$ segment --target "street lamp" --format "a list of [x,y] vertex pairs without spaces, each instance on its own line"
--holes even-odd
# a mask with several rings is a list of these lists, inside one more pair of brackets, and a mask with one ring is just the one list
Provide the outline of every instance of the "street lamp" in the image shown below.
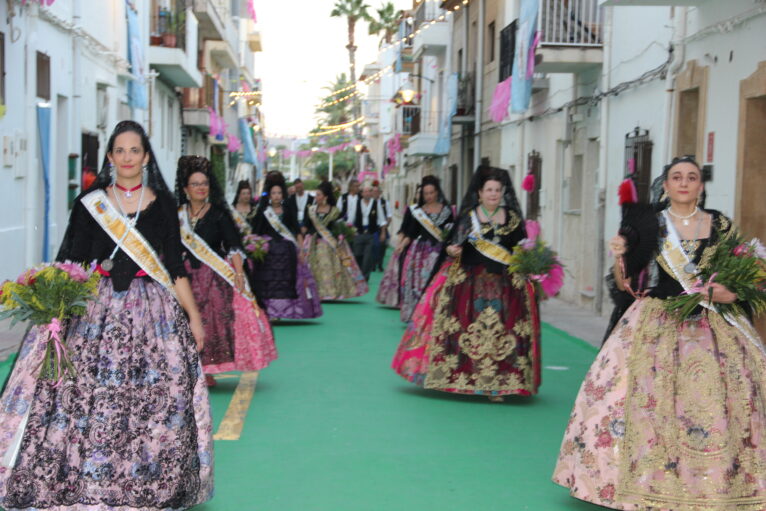
[[398,91],[398,94],[401,98],[404,104],[411,104],[415,97],[417,93],[410,79],[416,77],[426,80],[432,84],[436,81],[432,79],[419,74],[410,74],[404,83]]

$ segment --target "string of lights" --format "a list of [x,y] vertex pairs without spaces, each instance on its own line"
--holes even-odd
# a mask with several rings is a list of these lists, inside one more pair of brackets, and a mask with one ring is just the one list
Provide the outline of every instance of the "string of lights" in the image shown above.
[[351,127],[364,121],[365,117],[363,116],[343,124],[328,126],[321,126],[318,132],[310,134],[310,136],[323,136],[335,133],[340,131]]
[[344,93],[357,87],[361,84],[369,85],[369,84],[378,79],[385,74],[390,73],[393,69],[393,65],[389,65],[380,70],[364,80],[360,80],[353,84],[335,91],[327,96],[330,97],[338,95]]
[[445,20],[449,16],[457,12],[462,8],[470,3],[470,0],[462,0],[462,1],[437,18],[433,20],[424,23],[416,30],[412,33],[401,38],[387,45],[384,45],[380,50],[381,52],[389,48],[400,46],[400,45],[410,41],[416,36],[424,31],[429,29],[435,24]]

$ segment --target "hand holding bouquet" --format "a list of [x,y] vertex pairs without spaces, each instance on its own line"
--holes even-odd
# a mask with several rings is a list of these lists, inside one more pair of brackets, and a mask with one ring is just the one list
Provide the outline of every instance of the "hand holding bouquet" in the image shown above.
[[244,237],[244,247],[250,258],[257,262],[263,262],[269,250],[269,242],[271,241],[271,237],[265,235],[261,236],[262,235],[249,234]]
[[715,246],[709,257],[704,257],[699,267],[698,281],[688,293],[666,300],[666,308],[680,321],[685,321],[703,301],[711,301],[710,284],[715,282],[723,286],[735,294],[739,303],[715,303],[716,309],[723,314],[728,313],[738,315],[745,312],[740,303],[749,303],[754,316],[766,311],[766,249],[757,238],[747,241],[739,234],[733,231]]
[[539,238],[540,227],[538,223],[528,219],[525,224],[527,237],[514,248],[508,270],[509,274],[513,275],[514,279],[523,279],[533,284],[539,297],[543,299],[555,296],[563,285],[564,271],[556,253]]
[[0,319],[12,318],[12,325],[20,321],[28,321],[44,330],[47,344],[40,377],[46,380],[52,380],[59,386],[64,379],[76,377],[75,371],[68,357],[66,347],[62,339],[63,322],[86,313],[87,302],[95,298],[100,276],[92,267],[89,271],[77,263],[66,262],[40,265],[22,273],[15,282],[5,281],[0,292]]

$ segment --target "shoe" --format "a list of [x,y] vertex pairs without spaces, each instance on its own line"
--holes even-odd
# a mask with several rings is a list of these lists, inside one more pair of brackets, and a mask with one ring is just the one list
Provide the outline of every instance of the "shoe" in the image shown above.
[[489,401],[495,403],[500,403],[504,402],[504,397],[500,395],[492,395],[488,396]]
[[213,387],[217,385],[217,382],[213,376],[209,374],[206,374],[205,377],[207,387]]

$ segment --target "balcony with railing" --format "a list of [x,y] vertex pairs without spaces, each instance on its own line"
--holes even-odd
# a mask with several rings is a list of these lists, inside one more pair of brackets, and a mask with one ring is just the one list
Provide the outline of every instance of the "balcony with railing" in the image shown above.
[[432,0],[425,0],[419,4],[415,12],[414,21],[414,31],[415,35],[412,39],[412,53],[415,60],[419,59],[422,55],[439,55],[445,52],[451,36],[444,12],[439,6],[439,2]]
[[175,87],[200,87],[202,83],[202,76],[197,67],[198,22],[191,9],[187,8],[187,0],[174,0],[170,2],[171,9],[166,1],[161,4],[158,0],[152,0],[151,5],[150,32],[150,45],[148,55],[148,62],[151,68],[159,73],[159,79]]
[[420,131],[420,106],[414,105],[406,105],[396,109],[396,132],[400,133],[403,136],[408,137]]
[[458,90],[456,110],[456,114],[452,118],[453,124],[469,124],[475,122],[475,117],[474,112],[475,108],[476,88],[475,77],[473,73],[465,73],[458,78]]
[[536,57],[540,60],[535,70],[542,73],[576,73],[601,64],[603,60],[602,11],[598,0],[540,0],[540,9],[538,19],[538,29],[541,35]]
[[408,154],[412,156],[427,156],[437,154],[435,149],[439,134],[440,125],[442,117],[442,113],[438,111],[433,111],[420,108],[413,115],[413,120],[411,124],[411,134],[408,147]]
[[223,110],[223,95],[219,90],[217,105],[215,90],[217,86],[214,77],[205,74],[203,86],[198,88],[185,88],[183,91],[183,117],[184,125],[203,130],[209,129],[210,121],[210,113],[209,108],[213,108],[219,112]]

